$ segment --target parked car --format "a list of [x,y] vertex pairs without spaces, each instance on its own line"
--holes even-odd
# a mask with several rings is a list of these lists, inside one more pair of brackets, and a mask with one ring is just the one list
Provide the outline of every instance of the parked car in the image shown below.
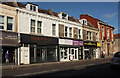
[[120,68],[120,52],[116,52],[114,55],[114,57],[112,59],[111,64],[111,68],[117,68],[115,67]]

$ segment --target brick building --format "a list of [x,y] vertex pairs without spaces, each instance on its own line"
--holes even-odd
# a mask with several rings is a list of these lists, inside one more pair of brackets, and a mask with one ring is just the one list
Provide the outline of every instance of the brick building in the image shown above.
[[99,29],[99,40],[101,47],[101,53],[104,49],[106,53],[106,55],[110,56],[109,55],[113,53],[113,48],[114,50],[113,46],[114,38],[113,39],[114,35],[113,37],[114,33],[114,27],[98,19],[93,17],[88,14],[82,14],[81,16],[80,14],[80,19],[84,19],[83,18],[90,22],[94,27]]

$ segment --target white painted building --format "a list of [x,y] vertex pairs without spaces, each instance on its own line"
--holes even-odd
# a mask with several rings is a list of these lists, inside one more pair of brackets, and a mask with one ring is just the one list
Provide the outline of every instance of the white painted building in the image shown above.
[[[59,53],[57,49],[60,47],[56,44],[59,44],[59,31],[60,33],[59,24],[64,25],[64,30],[65,28],[65,27],[70,28],[72,28],[72,32],[70,32],[67,28],[67,36],[64,35],[65,38],[69,38],[74,39],[74,34],[77,34],[75,33],[74,32],[74,28],[80,29],[80,32],[76,32],[80,35],[77,39],[81,39],[82,41],[82,26],[79,22],[75,22],[68,20],[68,14],[62,12],[57,15],[59,16],[55,16],[55,13],[51,10],[46,11],[46,10],[39,9],[37,5],[29,3],[26,4],[25,8],[18,7],[17,9],[18,17],[18,27],[19,37],[20,37],[19,41],[21,44],[21,46],[18,51],[18,57],[19,63],[17,64],[28,64],[36,62],[56,61],[60,60]],[[48,57],[48,55],[50,55],[53,54],[52,56]],[[43,12],[45,13],[41,13],[41,11],[45,11]],[[66,14],[64,18],[63,14]],[[51,54],[47,52],[47,51],[51,52]],[[43,40],[45,41],[41,42],[39,42]],[[77,57],[78,55],[78,50],[77,52]],[[47,15],[45,12],[48,12]],[[52,58],[50,61],[49,58]],[[71,33],[71,37],[70,35],[69,33]],[[37,40],[36,41],[36,42],[33,41]],[[29,34],[29,38],[28,36]],[[58,42],[57,40],[58,38]],[[51,46],[52,44],[52,48]],[[65,33],[65,30],[64,31]],[[53,38],[55,39],[52,39]],[[32,40],[29,40],[30,39]]]

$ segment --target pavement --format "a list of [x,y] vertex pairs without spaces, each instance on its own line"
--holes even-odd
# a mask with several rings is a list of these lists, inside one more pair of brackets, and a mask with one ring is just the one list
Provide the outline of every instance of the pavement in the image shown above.
[[94,60],[107,59],[111,59],[113,57],[111,56],[103,58],[92,59],[84,60],[68,61],[61,61],[63,62],[59,61],[57,62],[53,62],[39,63],[32,64],[20,65],[12,65],[0,66],[0,69],[5,70],[6,69],[10,69],[23,68],[35,67],[40,66],[50,65],[55,64],[62,64],[69,63],[80,62],[85,61]]

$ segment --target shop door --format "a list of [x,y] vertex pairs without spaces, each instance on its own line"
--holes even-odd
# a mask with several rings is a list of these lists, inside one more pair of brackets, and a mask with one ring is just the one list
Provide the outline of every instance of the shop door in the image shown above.
[[61,61],[68,61],[69,60],[68,56],[69,58],[69,54],[68,51],[69,53],[69,48],[61,48],[60,53],[61,51]]
[[72,57],[73,60],[78,60],[78,49],[76,48],[70,48],[70,53],[68,54],[72,56],[68,58],[70,59]]
[[45,62],[45,50],[41,48],[38,48],[36,52],[36,62]]

